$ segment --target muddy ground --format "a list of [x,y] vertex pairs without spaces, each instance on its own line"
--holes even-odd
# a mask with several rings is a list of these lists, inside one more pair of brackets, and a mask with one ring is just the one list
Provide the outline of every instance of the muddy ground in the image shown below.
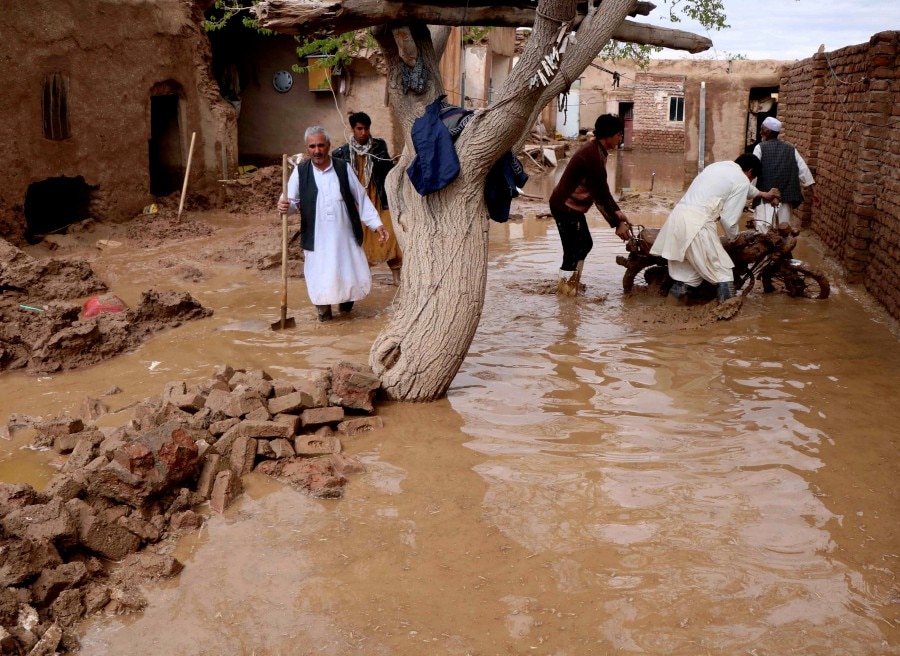
[[[493,225],[486,318],[448,399],[438,404],[378,406],[386,426],[345,445],[367,467],[342,501],[317,501],[249,475],[245,492],[223,518],[201,510],[203,525],[182,537],[174,554],[186,567],[175,583],[142,586],[148,606],[139,618],[121,620],[101,612],[76,633],[87,653],[193,653],[203,643],[209,653],[293,654],[299,639],[325,654],[656,653],[773,653],[812,646],[823,653],[892,653],[890,558],[895,549],[891,473],[889,438],[869,417],[886,412],[885,401],[873,393],[896,384],[885,339],[869,325],[846,326],[848,293],[822,304],[752,295],[733,321],[720,321],[706,308],[667,308],[648,286],[623,299],[614,254],[624,250],[600,222],[591,223],[596,245],[585,274],[586,292],[574,302],[552,295],[559,240],[542,198],[517,198],[509,224]],[[390,310],[395,289],[385,268],[375,268],[373,294],[348,316],[322,326],[304,295],[301,260],[292,257],[290,308],[298,329],[274,335],[266,324],[277,317],[280,256],[279,219],[273,208],[281,173],[276,167],[240,181],[240,211],[225,214],[190,206],[176,222],[177,202],[162,200],[157,211],[118,225],[89,222],[12,255],[13,263],[73,261],[79,284],[42,286],[35,307],[64,302],[78,308],[97,282],[136,309],[144,294],[165,280],[165,293],[188,294],[217,314],[152,334],[100,362],[51,375],[24,367],[4,373],[4,416],[77,414],[90,393],[110,408],[95,421],[105,431],[123,425],[172,378],[202,386],[216,363],[269,370],[276,379],[295,379],[304,368],[328,368],[344,358],[361,363]],[[4,480],[29,480],[43,490],[69,455],[32,451],[13,438],[11,455],[0,457]],[[678,195],[641,192],[622,197],[623,210],[640,221],[664,215]],[[856,485],[861,472],[875,472],[869,486]],[[269,465],[272,475],[286,480],[283,466]],[[30,326],[39,313],[18,309]],[[842,334],[869,335],[844,345]],[[822,549],[831,540],[840,559]]]
[[[101,280],[90,266],[92,251],[159,250],[158,267],[189,283],[205,279],[210,264],[224,263],[261,271],[279,269],[281,261],[278,233],[272,230],[273,200],[280,191],[281,168],[271,166],[227,183],[228,213],[248,215],[246,231],[216,240],[216,247],[198,252],[189,260],[166,256],[166,245],[216,234],[217,228],[194,216],[209,208],[206,196],[195,196],[179,220],[177,195],[158,200],[149,212],[124,223],[107,225],[91,219],[71,226],[62,234],[47,235],[32,257],[8,242],[0,241],[0,318],[0,371],[24,368],[35,373],[46,373],[93,364],[136,347],[152,334],[211,313],[188,294],[147,290],[137,307],[120,314],[105,314],[92,318],[81,317],[84,300],[109,290],[110,281]],[[662,213],[673,205],[673,195],[647,193],[624,193],[619,202],[627,214]],[[701,312],[662,307],[648,321],[693,327],[726,317],[721,311]],[[552,221],[543,199],[525,195],[516,200],[510,216],[514,222],[528,216]],[[302,278],[302,258],[297,243],[299,224],[289,225],[289,277]],[[554,293],[553,281],[530,281],[526,282],[549,293]]]

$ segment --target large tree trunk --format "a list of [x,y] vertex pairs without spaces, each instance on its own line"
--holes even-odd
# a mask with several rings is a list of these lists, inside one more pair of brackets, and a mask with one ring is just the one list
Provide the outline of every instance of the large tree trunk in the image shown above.
[[518,64],[501,90],[496,103],[478,112],[456,143],[461,169],[459,178],[443,190],[423,198],[415,191],[405,172],[415,152],[409,134],[415,117],[422,115],[424,107],[443,92],[430,35],[423,24],[411,26],[416,46],[430,74],[428,87],[421,96],[403,92],[400,70],[401,60],[391,32],[376,34],[389,67],[389,95],[395,115],[400,119],[406,139],[403,154],[388,178],[388,194],[395,230],[404,253],[404,267],[394,315],[374,343],[369,362],[390,398],[411,401],[429,401],[444,396],[464,359],[477,328],[483,304],[487,270],[488,217],[484,200],[484,182],[488,169],[530,129],[541,108],[579,76],[634,5],[630,0],[603,0],[603,12],[591,11],[578,27],[577,43],[567,48],[558,74],[545,86],[530,83],[541,62],[576,19],[574,0],[541,0],[533,31]]
[[427,401],[443,396],[464,359],[478,324],[484,299],[487,261],[487,213],[483,198],[484,176],[474,176],[464,166],[460,176],[444,190],[421,197],[408,179],[406,169],[416,154],[409,134],[414,120],[423,113],[425,106],[444,92],[429,31],[422,24],[411,28],[418,51],[429,72],[429,82],[423,95],[404,93],[400,74],[401,58],[392,34],[386,31],[376,34],[387,62],[389,94],[393,111],[403,126],[405,146],[399,161],[388,177],[387,185],[393,225],[403,252],[402,280],[392,317],[373,345],[370,363],[388,395],[395,399]]

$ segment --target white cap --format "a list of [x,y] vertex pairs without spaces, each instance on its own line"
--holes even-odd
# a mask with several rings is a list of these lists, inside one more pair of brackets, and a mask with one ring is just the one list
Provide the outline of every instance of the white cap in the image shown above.
[[762,126],[765,127],[774,132],[780,132],[782,128],[782,123],[776,117],[769,116],[763,121]]

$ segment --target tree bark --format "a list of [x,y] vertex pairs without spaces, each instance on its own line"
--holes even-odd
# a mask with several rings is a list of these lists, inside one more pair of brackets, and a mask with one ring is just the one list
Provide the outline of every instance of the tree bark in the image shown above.
[[388,176],[387,189],[394,228],[404,255],[401,284],[395,303],[395,312],[375,342],[370,355],[370,363],[389,398],[415,401],[430,401],[443,396],[463,361],[476,331],[484,299],[487,264],[487,213],[484,201],[484,178],[463,169],[459,177],[445,189],[424,197],[420,196],[405,173],[414,155],[410,132],[414,120],[423,113],[425,106],[444,92],[429,32],[423,24],[411,29],[419,52],[430,74],[426,91],[420,96],[402,91],[400,58],[396,43],[389,33],[377,33],[389,70],[388,85],[391,104],[405,134],[405,146],[397,165]]

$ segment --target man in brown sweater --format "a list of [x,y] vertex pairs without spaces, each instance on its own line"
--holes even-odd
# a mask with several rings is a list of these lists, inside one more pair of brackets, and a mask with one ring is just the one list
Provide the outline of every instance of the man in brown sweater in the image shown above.
[[549,203],[551,212],[556,222],[563,248],[563,260],[559,275],[558,293],[570,296],[576,296],[585,258],[594,244],[584,215],[592,205],[596,205],[605,219],[623,241],[627,240],[629,224],[626,216],[614,200],[607,181],[606,163],[609,150],[618,147],[622,139],[624,126],[616,115],[606,114],[598,117],[595,123],[593,139],[589,141],[573,155],[551,195]]

